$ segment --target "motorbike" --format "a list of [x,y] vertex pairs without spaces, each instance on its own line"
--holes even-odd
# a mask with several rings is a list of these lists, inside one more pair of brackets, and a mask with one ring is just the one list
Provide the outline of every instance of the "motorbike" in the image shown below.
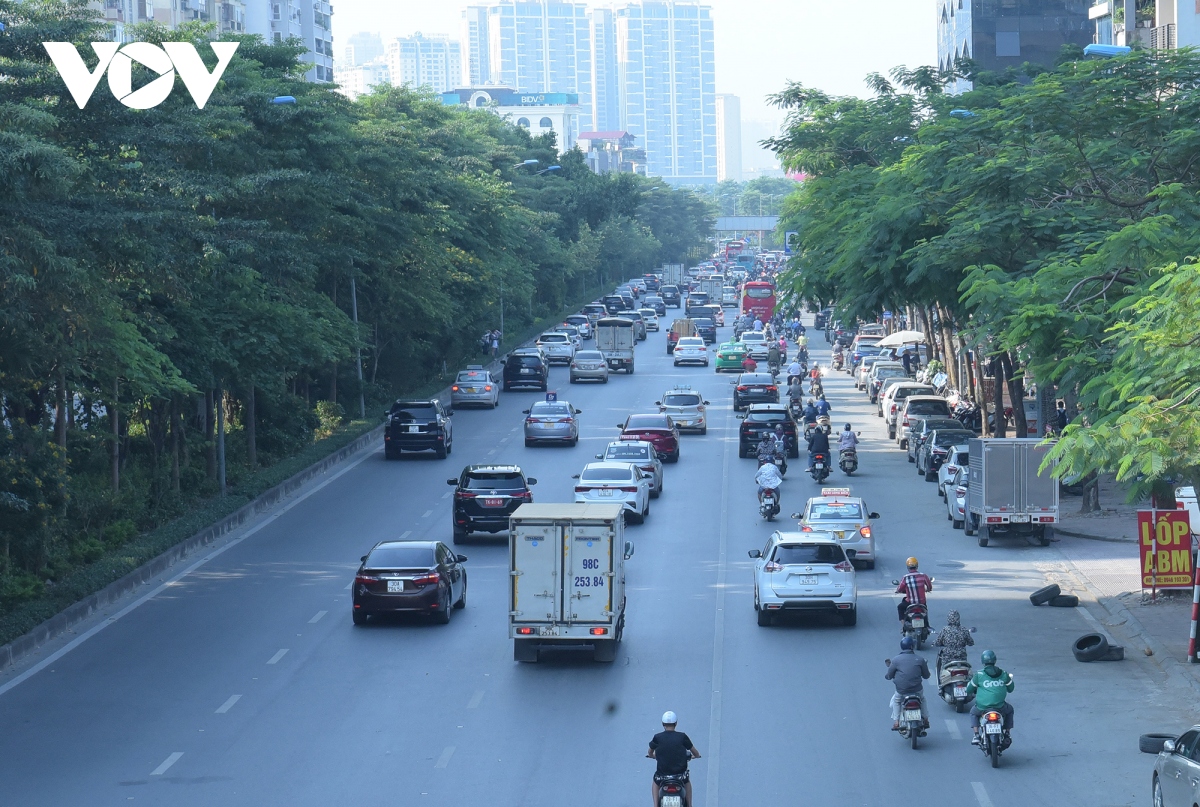
[[921,699],[914,695],[901,696],[900,725],[899,734],[910,741],[912,750],[916,750],[918,746],[918,738],[926,734],[921,708]]
[[814,453],[812,470],[810,473],[812,479],[818,483],[822,483],[829,477],[830,469],[829,456],[823,452]]
[[820,415],[817,420],[817,427],[823,431],[828,436],[831,432],[831,423],[829,415]]
[[833,353],[832,364],[833,369],[839,371],[843,369],[843,363],[844,361],[842,351],[837,351]]
[[[687,773],[676,775],[660,775],[656,780],[659,786],[659,807],[689,807],[686,794]],[[689,760],[693,758],[690,752],[686,755]]]
[[990,710],[979,716],[979,746],[986,757],[990,758],[992,767],[998,767],[1000,755],[1011,745],[1011,737],[1009,733],[1003,726],[1004,719],[1002,714],[995,710]]
[[958,660],[943,662],[942,655],[939,651],[937,662],[937,672],[939,692],[942,699],[959,713],[965,712],[971,699],[967,694],[967,685],[970,680],[972,672],[971,664],[964,660]]
[[839,456],[839,464],[842,471],[847,475],[851,475],[858,469],[857,452],[856,448],[845,448],[840,451]]
[[[918,649],[922,648],[923,644],[928,640],[930,633],[928,622],[928,606],[920,603],[910,603],[905,610],[905,618],[903,635],[912,637]],[[899,586],[899,580],[894,583]]]
[[798,423],[802,421],[804,405],[802,400],[799,398],[791,398],[789,401],[789,413],[793,420]]
[[760,496],[760,514],[765,521],[772,521],[776,515],[780,513],[779,495],[778,490],[773,488],[765,488]]
[[787,469],[786,450],[777,450],[771,456],[764,453],[759,454],[758,459],[758,465],[759,467],[768,462],[772,462],[776,465],[781,477],[786,476]]

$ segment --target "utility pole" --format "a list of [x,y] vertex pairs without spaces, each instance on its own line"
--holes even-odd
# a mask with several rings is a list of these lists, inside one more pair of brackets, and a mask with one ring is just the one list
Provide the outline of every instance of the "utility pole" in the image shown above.
[[505,334],[504,317],[504,289],[502,281],[500,283],[500,329],[502,336]]
[[352,314],[355,330],[357,374],[360,404],[360,419],[365,419],[365,396],[363,384],[361,345],[359,334],[356,288],[356,282],[352,267],[351,279],[352,307]]

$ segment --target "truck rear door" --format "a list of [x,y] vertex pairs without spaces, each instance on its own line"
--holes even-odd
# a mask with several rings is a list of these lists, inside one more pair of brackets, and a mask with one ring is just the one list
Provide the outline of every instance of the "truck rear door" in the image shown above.
[[561,598],[559,581],[561,528],[554,525],[541,525],[521,524],[510,543],[511,561],[511,615],[514,622],[554,622],[561,610]]
[[1039,469],[1051,446],[1032,444],[1026,444],[1021,459],[1021,472],[1023,477],[1024,491],[1022,506],[1025,512],[1032,516],[1035,523],[1041,518],[1057,514],[1058,504],[1058,481],[1051,474],[1050,468],[1042,472],[1039,477]]
[[634,329],[632,325],[628,327],[620,327],[614,328],[615,336],[615,349],[619,351],[632,351],[634,347]]
[[999,510],[1010,513],[1018,509],[1018,473],[1024,468],[1018,468],[1017,455],[1018,446],[1009,441],[998,441],[985,443],[985,456],[984,471],[985,475],[984,502],[985,513]]
[[613,547],[612,526],[577,524],[568,529],[568,547],[564,561],[564,621],[609,624],[612,618]]

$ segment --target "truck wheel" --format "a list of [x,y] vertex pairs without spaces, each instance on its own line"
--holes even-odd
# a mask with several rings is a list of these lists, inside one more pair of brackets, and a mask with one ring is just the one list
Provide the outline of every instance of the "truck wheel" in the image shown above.
[[617,643],[615,639],[597,641],[595,644],[593,657],[595,662],[610,663],[615,661],[617,650]]
[[628,374],[630,375],[634,374],[635,370],[635,366],[633,362],[630,362],[627,369]]
[[514,660],[519,662],[530,663],[537,663],[539,660],[539,652],[537,646],[532,640],[514,639]]
[[984,547],[988,546],[990,536],[989,534],[989,530],[986,526],[980,525],[977,531],[978,536],[977,540],[979,547]]
[[1039,542],[1041,546],[1045,547],[1050,545],[1053,539],[1054,532],[1052,527],[1047,526],[1042,528],[1041,534],[1039,537]]
[[975,532],[972,514],[968,511],[964,516],[963,529],[965,536],[973,536]]

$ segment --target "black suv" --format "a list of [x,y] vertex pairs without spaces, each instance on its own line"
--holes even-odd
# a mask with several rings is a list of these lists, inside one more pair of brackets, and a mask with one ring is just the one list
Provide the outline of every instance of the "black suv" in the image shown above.
[[739,429],[739,458],[754,456],[763,434],[774,433],[776,426],[782,425],[787,446],[787,453],[790,458],[798,458],[799,452],[796,424],[790,417],[787,407],[782,404],[753,404],[745,416],[737,416],[743,420]]
[[663,285],[659,291],[659,295],[663,298],[664,304],[676,308],[681,308],[681,295],[678,286],[674,285]]
[[547,390],[549,370],[540,353],[535,349],[518,349],[509,354],[505,360],[502,379],[503,390],[507,392],[517,387],[535,387],[543,392]]
[[708,293],[696,291],[689,294],[685,308],[685,314],[690,317],[694,314],[698,315],[703,314],[702,307],[709,304],[710,301]]
[[537,479],[525,477],[519,467],[511,465],[468,465],[458,478],[447,479],[447,483],[455,487],[452,511],[453,541],[457,542],[472,532],[496,533],[509,529],[509,517],[521,504],[533,501],[530,486],[537,484]]
[[755,403],[777,403],[781,400],[779,390],[775,377],[768,372],[760,373],[741,373],[733,383],[735,387],[733,406],[735,411],[740,411]]
[[708,345],[716,343],[717,330],[715,320],[707,316],[698,316],[693,318],[698,333]]
[[622,314],[626,309],[622,296],[618,295],[609,295],[603,298],[603,304],[609,316],[616,316]]
[[452,410],[445,409],[437,399],[419,401],[397,400],[386,414],[387,420],[385,431],[385,459],[398,459],[403,451],[433,450],[439,458],[445,458],[452,450]]

